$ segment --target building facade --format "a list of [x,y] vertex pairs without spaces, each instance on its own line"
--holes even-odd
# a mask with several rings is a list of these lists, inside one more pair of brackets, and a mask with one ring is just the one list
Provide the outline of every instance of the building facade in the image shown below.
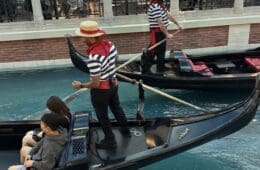
[[[94,20],[98,22],[102,28],[106,30],[108,38],[116,44],[120,55],[120,59],[126,59],[141,52],[142,48],[146,48],[149,43],[149,33],[147,17],[145,13],[148,1],[128,0],[114,1],[116,0],[93,0],[91,1],[81,0],[83,5],[75,4],[70,4],[70,8],[66,10],[62,1],[55,1],[57,7],[53,8],[52,0],[48,1],[51,8],[49,15],[45,12],[46,8],[41,0],[31,0],[28,6],[22,5],[30,11],[27,17],[20,17],[19,21],[5,10],[5,14],[0,25],[0,69],[6,71],[15,68],[24,68],[53,66],[70,64],[69,55],[66,42],[64,35],[69,34],[74,35],[74,30],[78,27],[80,22],[84,20]],[[214,53],[238,51],[246,49],[252,49],[260,46],[260,7],[257,1],[236,0],[226,1],[201,0],[203,1],[168,0],[167,3],[169,10],[182,26],[184,30],[175,35],[174,39],[168,41],[167,49],[184,49],[189,53],[197,54],[204,53]],[[79,51],[84,53],[86,46],[76,36],[73,40],[76,47]],[[169,29],[172,33],[176,31],[176,26],[172,23]],[[22,0],[21,2],[25,3],[26,0]],[[2,5],[3,0],[0,0]]]

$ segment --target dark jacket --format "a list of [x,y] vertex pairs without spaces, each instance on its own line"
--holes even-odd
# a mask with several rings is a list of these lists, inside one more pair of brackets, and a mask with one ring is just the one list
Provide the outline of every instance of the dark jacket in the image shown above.
[[60,128],[59,131],[60,132],[59,135],[53,136],[48,135],[46,134],[37,144],[30,152],[30,154],[32,158],[32,160],[34,160],[32,167],[36,168],[38,170],[52,170],[55,166],[59,158],[60,154],[64,147],[67,141],[67,130],[63,128]]

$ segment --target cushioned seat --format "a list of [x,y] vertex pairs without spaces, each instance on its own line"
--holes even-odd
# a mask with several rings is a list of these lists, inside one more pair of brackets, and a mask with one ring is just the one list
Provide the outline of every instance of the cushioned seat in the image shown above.
[[204,62],[197,62],[193,64],[192,63],[192,68],[194,72],[200,72],[202,75],[207,76],[212,76],[213,74],[212,72],[207,66]]
[[260,71],[260,56],[256,57],[247,57],[245,58],[245,62],[251,66],[254,70],[259,71]]
[[184,58],[180,58],[178,59],[179,63],[180,72],[192,72],[192,67],[188,59]]
[[178,60],[180,58],[184,58],[182,51],[177,51],[171,50],[169,58],[174,60]]
[[185,58],[181,60],[187,60],[185,61],[189,62],[189,64],[193,72],[198,73],[201,75],[206,76],[212,76],[213,74],[213,73],[208,67],[205,63],[200,61],[201,62],[196,62],[194,63],[189,59],[184,51],[182,51],[183,55]]

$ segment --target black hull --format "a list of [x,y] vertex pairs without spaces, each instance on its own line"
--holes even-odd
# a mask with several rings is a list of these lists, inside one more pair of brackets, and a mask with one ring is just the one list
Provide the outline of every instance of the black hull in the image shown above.
[[29,121],[4,121],[0,122],[0,150],[12,150],[19,149],[21,145],[21,141],[23,136],[24,136],[27,131],[37,128],[40,128],[39,124],[39,120],[34,120],[36,121],[27,120]]
[[[87,146],[88,150],[87,155],[84,159],[75,160],[64,166],[56,169],[65,169],[82,170],[97,167],[97,169],[120,169],[131,168],[135,169],[180,153],[215,139],[221,138],[237,131],[247,125],[254,117],[260,101],[259,85],[257,87],[248,98],[241,102],[216,112],[208,113],[186,117],[168,117],[152,118],[142,121],[131,119],[128,123],[130,127],[136,129],[141,135],[134,135],[130,138],[123,137],[118,130],[118,123],[112,120],[113,131],[116,135],[118,146],[115,151],[101,151],[96,149],[93,144],[101,139],[103,134],[99,123],[90,120],[89,125],[89,138]],[[0,154],[6,150],[18,149],[21,145],[20,141],[25,132],[38,126],[38,121],[9,121],[4,122],[0,122],[0,145],[1,149]],[[151,139],[152,139],[156,145],[152,146],[146,141]],[[98,159],[95,153],[99,153]],[[100,159],[102,158],[107,158],[108,160]]]
[[[185,128],[189,127],[189,129],[194,130],[194,129],[200,131],[202,128],[207,129],[205,135],[199,132],[195,132],[198,136],[188,140],[182,144],[182,142],[178,143],[178,135],[176,135],[179,130],[173,130],[170,144],[169,143],[166,147],[158,148],[160,150],[153,152],[153,151],[149,154],[138,157],[134,160],[135,164],[133,165],[129,164],[129,166],[136,169],[147,165],[164,159],[169,157],[183,152],[187,150],[203,144],[208,142],[212,140],[221,138],[231,134],[239,130],[248,124],[255,116],[256,111],[259,104],[259,95],[254,99],[258,98],[258,102],[254,102],[247,106],[243,105],[240,111],[236,110],[237,111],[230,112],[221,116],[217,116],[213,118],[201,120],[189,125],[183,125],[183,128],[180,126],[175,128],[181,129]],[[123,165],[118,169],[124,169],[127,165]],[[115,169],[112,167],[110,168],[103,168],[106,169]],[[239,114],[235,114],[235,112],[239,111]],[[218,125],[218,121],[223,122]],[[227,119],[229,121],[227,124]],[[203,126],[198,126],[200,124]]]
[[[215,131],[210,134],[206,135],[195,141],[189,144],[181,146],[181,147],[174,149],[169,149],[163,153],[159,154],[155,154],[148,159],[144,160],[136,161],[137,165],[132,166],[136,169],[140,168],[141,167],[146,166],[150,164],[167,158],[183,152],[193,148],[200,145],[204,144],[212,140],[222,138],[235,132],[241,129],[250,123],[253,118],[255,117],[255,113],[257,109],[257,107],[252,109],[250,114],[245,114],[239,118],[228,125],[222,127]],[[120,168],[123,169],[125,168]]]
[[[258,72],[246,64],[244,60],[245,57],[260,57],[260,52],[259,48],[254,50],[241,52],[240,53],[220,54],[211,55],[205,56],[188,56],[191,62],[202,62],[209,66],[206,70],[214,70],[215,74],[208,76],[202,75],[201,70],[197,72],[190,71],[180,71],[181,69],[180,62],[176,59],[174,59],[174,52],[171,52],[168,59],[165,60],[165,64],[170,65],[170,72],[166,72],[158,74],[155,70],[154,73],[147,73],[143,71],[143,65],[146,65],[141,61],[135,61],[116,71],[120,74],[136,80],[142,80],[145,84],[156,87],[168,89],[199,89],[204,90],[221,89],[219,90],[228,89],[245,89],[250,90],[254,88],[255,82],[256,77]],[[87,57],[79,53],[74,47],[70,39],[67,39],[72,63],[80,70],[88,74],[90,73],[85,63]],[[224,61],[232,64],[227,66],[223,68],[217,68],[216,66],[218,62],[223,62]],[[118,63],[119,67],[123,62]],[[187,65],[183,66],[186,70]]]
[[[215,77],[192,77],[194,78],[186,77],[175,77],[173,78],[169,77],[165,77],[158,75],[136,74],[122,71],[118,71],[118,73],[133,79],[140,80],[142,80],[144,84],[165,89],[178,89],[199,90],[211,90],[216,89],[220,90],[227,89],[245,89],[249,90],[254,88],[256,76],[257,75],[256,73],[248,74],[242,76],[230,75],[229,77],[227,76],[219,77],[221,76]],[[123,81],[125,80],[120,80]]]

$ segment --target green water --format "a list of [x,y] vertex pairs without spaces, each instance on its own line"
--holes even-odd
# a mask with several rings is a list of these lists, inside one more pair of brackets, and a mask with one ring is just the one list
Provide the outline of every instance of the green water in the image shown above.
[[[260,132],[260,126],[259,119],[260,111],[258,111],[256,121],[252,122],[245,128],[236,133],[219,140],[216,140],[178,155],[150,165],[145,167],[141,170],[169,169],[170,170],[251,170],[260,170]],[[0,104],[0,120],[16,120],[33,117],[34,113],[44,109],[46,100],[52,95],[57,95],[63,98],[74,92],[71,83],[74,80],[88,80],[89,77],[83,73],[75,69],[67,68],[69,69],[51,70],[17,73],[0,73],[0,95],[1,93]],[[164,90],[165,92],[204,108],[211,110],[217,110],[232,103],[242,100],[249,93],[242,91],[228,91],[220,92],[206,91]],[[195,110],[177,103],[153,93],[145,91],[145,116],[149,117],[173,115],[181,115],[200,114]],[[119,93],[122,105],[128,117],[135,117],[138,93],[136,87],[130,84],[124,83],[120,83]],[[80,110],[92,110],[88,91],[69,104],[72,111]]]

